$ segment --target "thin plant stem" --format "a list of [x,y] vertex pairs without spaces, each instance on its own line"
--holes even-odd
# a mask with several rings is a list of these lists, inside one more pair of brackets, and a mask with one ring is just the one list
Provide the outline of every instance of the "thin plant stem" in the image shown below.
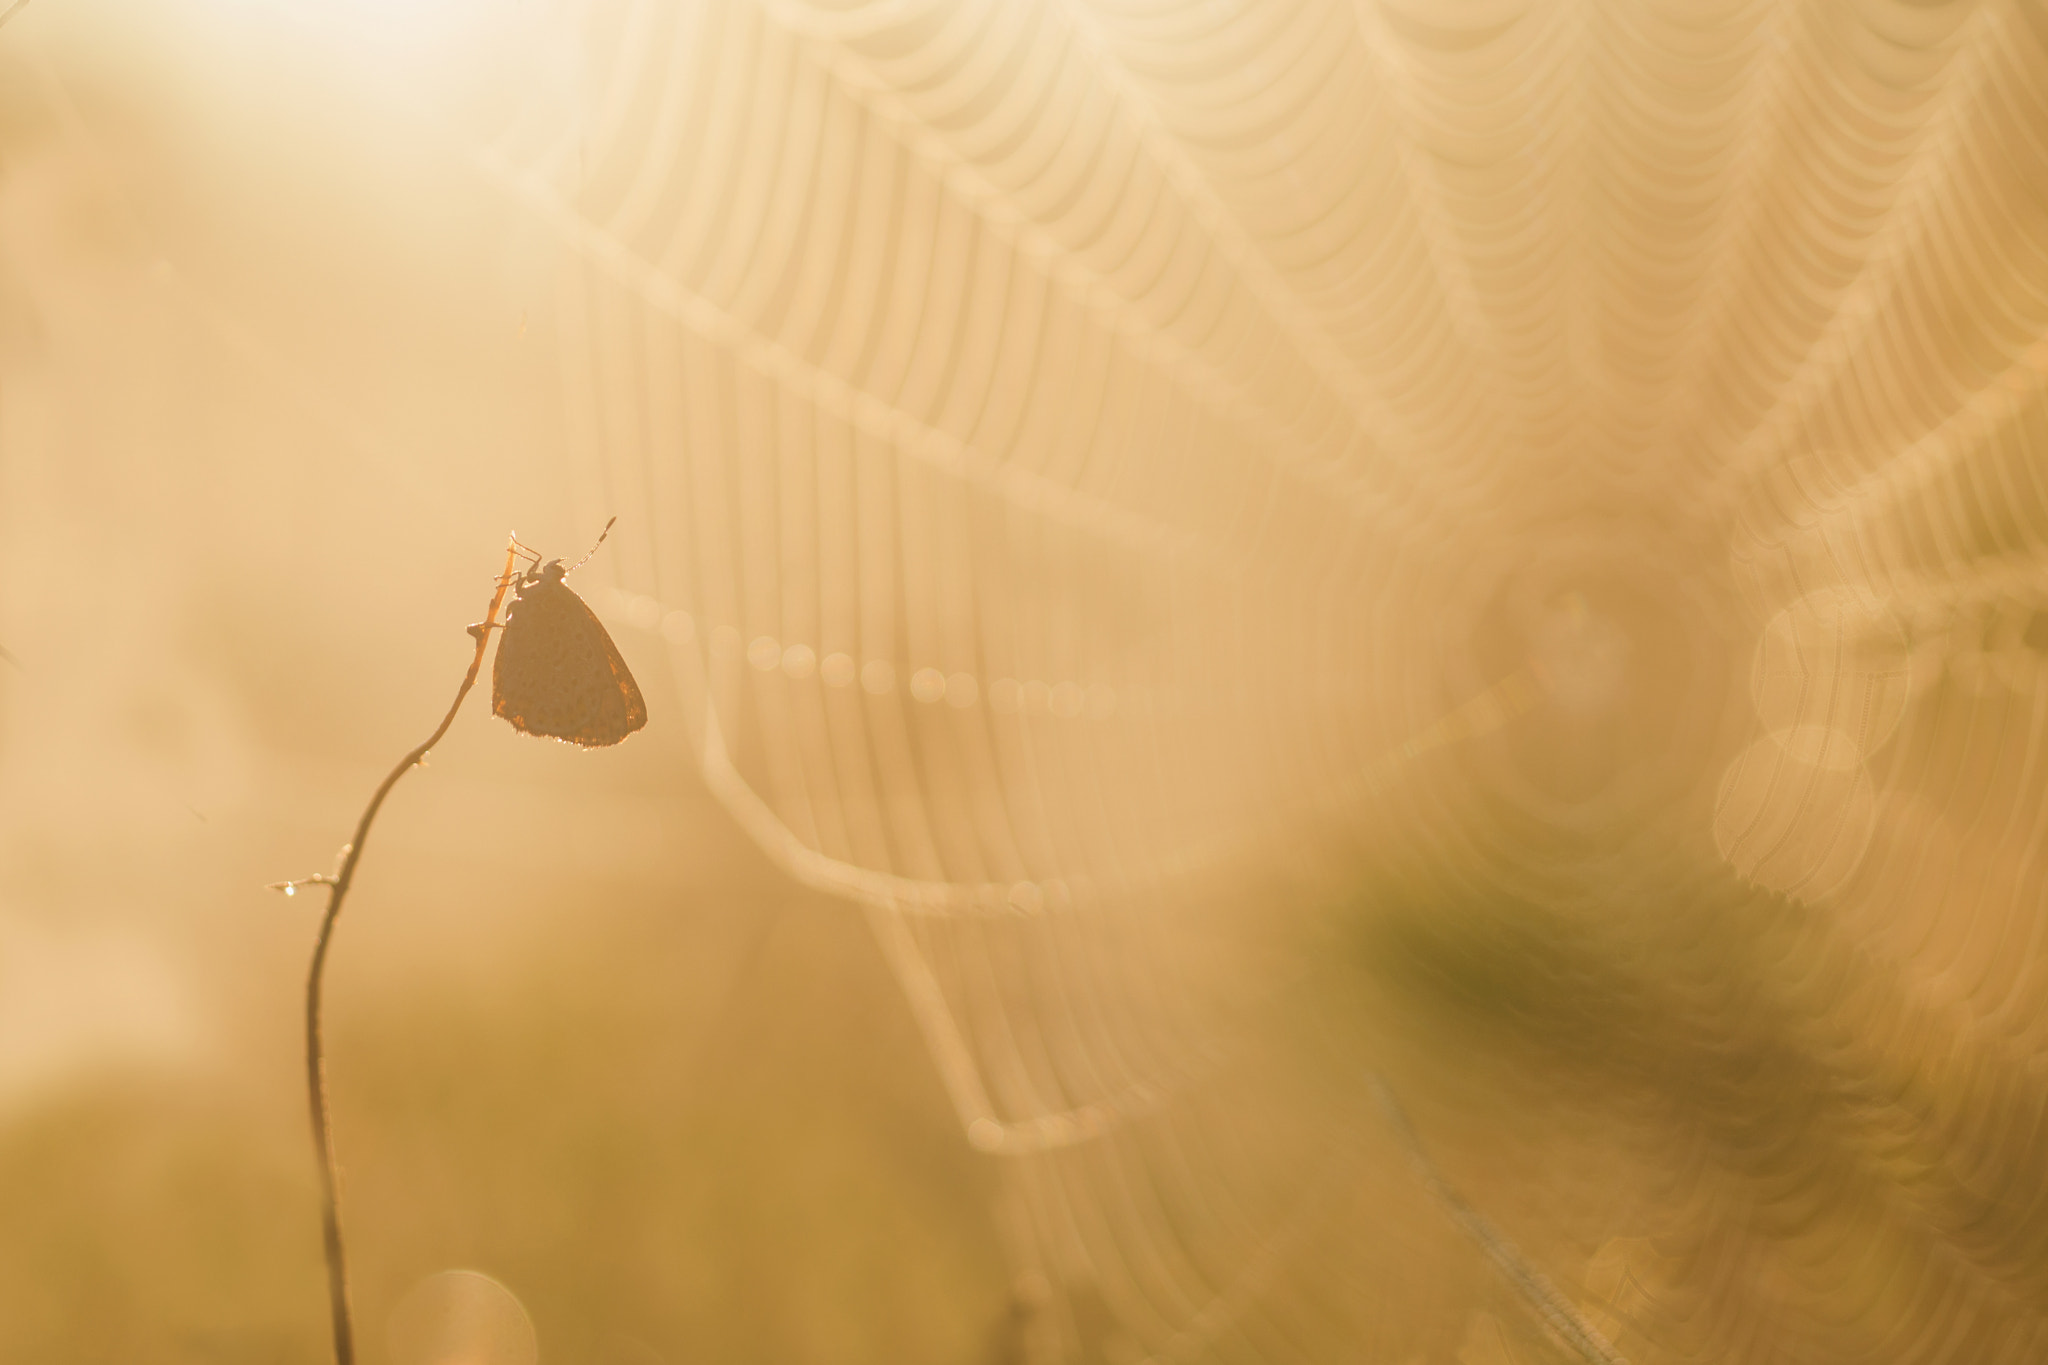
[[515,540],[483,621],[469,629],[476,639],[476,651],[451,706],[433,733],[404,757],[378,786],[356,825],[352,842],[344,847],[336,873],[273,885],[289,894],[302,885],[324,885],[330,895],[311,960],[305,999],[306,1071],[313,1141],[321,1181],[323,1236],[337,1365],[354,1365],[355,1357],[344,1248],[338,1205],[338,1183],[327,1094],[321,1012],[323,974],[336,922],[344,903],[374,819],[392,788],[442,739],[476,681],[508,587],[513,581],[517,552]]

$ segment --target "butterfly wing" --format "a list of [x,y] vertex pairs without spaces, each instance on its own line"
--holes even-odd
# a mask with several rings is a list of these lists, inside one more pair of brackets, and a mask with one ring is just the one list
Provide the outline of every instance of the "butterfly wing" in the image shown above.
[[647,714],[642,694],[612,639],[587,604],[562,582],[544,580],[524,586],[511,609],[499,643],[493,671],[493,711],[524,733],[555,738],[586,747],[615,745],[646,724]]

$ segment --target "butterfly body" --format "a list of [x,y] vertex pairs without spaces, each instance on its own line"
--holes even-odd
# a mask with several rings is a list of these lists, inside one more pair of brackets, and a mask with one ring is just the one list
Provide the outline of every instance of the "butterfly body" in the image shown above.
[[615,745],[647,723],[645,700],[615,644],[588,605],[567,585],[561,560],[553,560],[521,576],[499,643],[494,665],[492,711],[526,734],[559,739],[585,748]]

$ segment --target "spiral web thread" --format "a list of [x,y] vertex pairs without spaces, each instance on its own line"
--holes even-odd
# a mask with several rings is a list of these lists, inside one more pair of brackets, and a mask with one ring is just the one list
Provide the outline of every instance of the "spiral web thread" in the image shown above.
[[[861,905],[917,1016],[970,1143],[1004,1162],[1024,1355],[1044,1359],[1667,1359],[2040,1359],[2048,1237],[2018,1213],[2048,1189],[2025,1155],[2043,1117],[2042,759],[2048,612],[2048,13],[2035,3],[1169,3],[1158,0],[607,2],[563,11],[575,118],[538,96],[479,160],[574,249],[563,358],[593,509],[628,519],[608,612],[666,638],[702,772],[750,833],[798,878]],[[1489,1182],[1517,1236],[1594,1325],[1589,1347],[1521,1321],[1414,1181],[1366,1100],[1300,1082],[1253,1020],[1289,988],[1286,966],[1244,959],[1243,906],[1321,904],[1372,851],[1345,830],[1403,828],[1440,885],[1542,898],[1552,873],[1472,827],[1470,793],[1513,789],[1523,814],[1567,820],[1562,804],[1502,777],[1501,737],[1559,694],[1543,657],[1476,662],[1453,638],[1533,546],[1702,563],[1727,600],[1703,609],[1734,644],[1739,741],[1720,752],[1718,713],[1684,721],[1650,787],[1713,865],[1637,848],[1644,881],[1714,883],[1688,911],[1738,927],[1755,954],[1651,971],[1688,1010],[1682,1044],[1761,1057],[1829,1097],[1827,1161],[1797,1142],[1742,1156],[1724,1124],[1641,1179],[1654,1200],[1590,1197],[1591,1175],[1515,1205],[1513,1172]]]

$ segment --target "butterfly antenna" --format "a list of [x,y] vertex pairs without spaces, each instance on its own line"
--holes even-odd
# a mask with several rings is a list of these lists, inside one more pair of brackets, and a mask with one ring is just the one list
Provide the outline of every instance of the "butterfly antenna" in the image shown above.
[[566,572],[572,573],[594,555],[604,542],[618,517],[613,516],[606,524],[589,552]]

